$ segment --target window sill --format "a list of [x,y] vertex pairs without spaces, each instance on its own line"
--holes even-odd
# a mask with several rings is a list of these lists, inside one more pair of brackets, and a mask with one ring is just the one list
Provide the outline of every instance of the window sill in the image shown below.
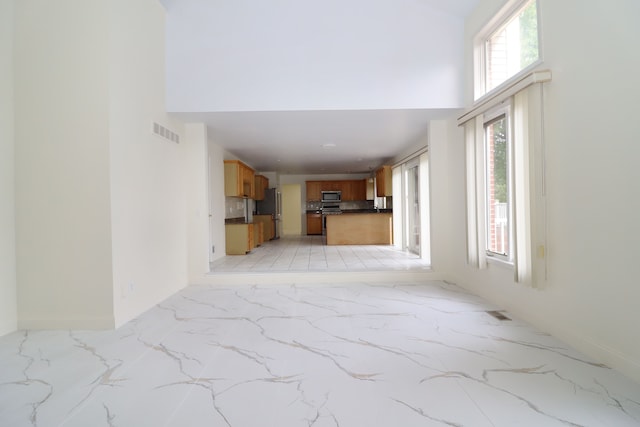
[[[525,73],[520,73],[482,97],[477,100],[472,107],[466,110],[457,120],[459,126],[494,107],[525,88],[533,84],[551,81],[552,74],[550,70],[531,70]],[[536,63],[532,65],[540,65]]]
[[500,268],[512,270],[514,269],[514,263],[510,261],[503,260],[499,258],[489,256],[488,255],[486,259],[488,265],[494,265]]

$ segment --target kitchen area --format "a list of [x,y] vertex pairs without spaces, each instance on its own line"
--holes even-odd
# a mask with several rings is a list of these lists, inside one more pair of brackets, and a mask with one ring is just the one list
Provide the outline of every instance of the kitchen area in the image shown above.
[[393,245],[393,225],[392,210],[386,207],[392,206],[391,166],[382,166],[376,172],[376,179],[371,178],[347,180],[306,181],[306,235],[325,235],[327,245]]
[[[304,188],[305,192],[303,210],[301,214],[306,221],[306,228],[301,230],[302,234],[313,236],[322,236],[326,245],[393,245],[392,195],[391,166],[381,166],[372,177],[353,179],[305,181]],[[225,238],[227,255],[243,255],[272,240],[279,239],[282,228],[281,223],[282,201],[280,192],[270,184],[266,176],[258,174],[249,166],[238,160],[224,160],[225,180]]]
[[280,221],[281,203],[280,194],[276,188],[270,188],[268,179],[265,175],[256,174],[254,170],[239,160],[224,160],[225,202],[225,239],[227,255],[243,255],[268,241],[280,238]]

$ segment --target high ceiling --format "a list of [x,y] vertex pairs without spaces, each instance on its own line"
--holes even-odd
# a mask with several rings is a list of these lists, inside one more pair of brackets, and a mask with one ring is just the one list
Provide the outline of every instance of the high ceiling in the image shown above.
[[479,0],[325,0],[318,2],[291,0],[271,0],[268,7],[246,0],[227,1],[221,0],[161,0],[167,11],[167,109],[185,121],[207,123],[210,138],[233,156],[239,158],[259,171],[276,171],[287,174],[365,173],[416,146],[426,145],[429,120],[451,116],[462,104],[463,70],[463,20]]

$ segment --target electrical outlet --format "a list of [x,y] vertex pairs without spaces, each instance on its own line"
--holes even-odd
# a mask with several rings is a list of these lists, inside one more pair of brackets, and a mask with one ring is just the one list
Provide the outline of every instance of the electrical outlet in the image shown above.
[[215,253],[215,245],[212,245],[212,253]]

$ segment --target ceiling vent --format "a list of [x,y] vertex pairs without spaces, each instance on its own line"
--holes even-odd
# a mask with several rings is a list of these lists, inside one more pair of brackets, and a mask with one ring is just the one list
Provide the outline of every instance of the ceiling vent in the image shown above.
[[152,122],[152,133],[160,137],[169,141],[174,142],[178,144],[180,143],[180,136],[176,133],[156,122]]

